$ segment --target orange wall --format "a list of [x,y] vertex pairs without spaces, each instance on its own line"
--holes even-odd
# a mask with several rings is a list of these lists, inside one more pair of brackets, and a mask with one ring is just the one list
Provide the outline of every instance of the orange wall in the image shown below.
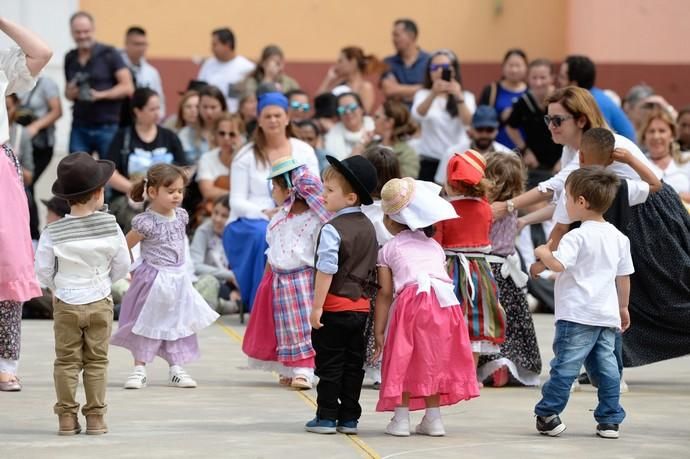
[[589,55],[595,62],[622,63],[660,63],[667,64],[690,63],[690,48],[686,41],[687,30],[690,17],[690,3],[686,0],[568,0],[567,11],[567,52]]
[[98,39],[120,45],[127,27],[134,24],[142,25],[150,33],[150,56],[162,58],[196,58],[209,55],[210,30],[220,26],[231,26],[238,39],[238,51],[246,56],[256,58],[265,44],[278,43],[285,51],[288,61],[333,61],[340,48],[349,44],[358,45],[380,56],[391,54],[390,32],[392,22],[399,17],[413,17],[420,29],[420,42],[425,49],[447,47],[456,51],[463,61],[499,61],[506,49],[517,46],[525,48],[533,56],[560,58],[565,49],[566,2],[561,0],[429,0],[425,3],[415,0],[199,0],[192,2],[185,0],[80,0],[80,7],[92,13],[96,17]]

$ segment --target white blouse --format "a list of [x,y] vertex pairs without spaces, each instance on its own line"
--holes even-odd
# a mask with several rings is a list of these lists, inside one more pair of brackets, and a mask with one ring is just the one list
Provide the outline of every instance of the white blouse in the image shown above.
[[[10,47],[12,48],[0,50],[0,93],[6,96],[15,93],[19,93],[31,90],[35,84],[36,78],[31,75],[26,63],[26,56],[22,50],[16,46]],[[9,139],[9,128],[8,115],[4,99],[0,105],[0,145],[6,143]]]
[[364,116],[362,129],[356,132],[352,132],[347,130],[342,122],[336,123],[328,132],[325,136],[324,143],[324,147],[327,153],[333,156],[339,160],[343,160],[351,155],[352,150],[356,144],[361,142],[367,132],[373,131],[375,126],[372,118],[368,116]]
[[[258,219],[269,219],[262,211],[275,207],[271,194],[271,183],[268,179],[271,168],[270,164],[263,164],[258,162],[254,154],[254,143],[247,143],[236,155],[231,166],[231,172],[230,213],[229,222],[233,222],[239,218]],[[291,150],[291,156],[297,161],[306,165],[309,170],[317,176],[320,176],[317,157],[312,147],[306,143],[294,138],[290,138]]]
[[266,252],[269,264],[276,269],[291,270],[307,266],[314,267],[316,243],[319,231],[322,224],[319,218],[313,211],[309,210],[297,215],[288,216],[282,208],[272,219],[269,225],[266,238],[269,247]]
[[[421,156],[441,160],[450,146],[462,143],[469,143],[466,127],[459,116],[452,118],[446,109],[447,97],[438,96],[434,98],[427,113],[423,116],[418,113],[418,108],[430,93],[430,89],[420,89],[415,94],[411,114],[414,119],[421,125],[421,136],[415,140],[414,148]],[[472,114],[476,109],[476,103],[474,95],[468,91],[464,91],[463,95],[466,106]]]

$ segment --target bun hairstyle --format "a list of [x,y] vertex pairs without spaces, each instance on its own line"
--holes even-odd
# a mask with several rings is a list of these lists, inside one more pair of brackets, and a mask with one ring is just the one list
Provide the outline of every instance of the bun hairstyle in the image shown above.
[[349,60],[356,60],[358,70],[364,75],[368,75],[377,73],[381,73],[387,69],[387,66],[374,55],[373,54],[365,55],[363,48],[351,46],[341,49],[341,53]]
[[499,201],[505,201],[522,194],[526,180],[526,169],[518,155],[493,152],[486,155],[487,164],[486,169],[486,178],[491,182],[491,186],[488,196],[490,202]]
[[410,112],[405,104],[397,100],[389,99],[384,102],[382,106],[385,116],[393,120],[393,130],[392,137],[395,142],[403,141],[413,136],[418,131],[418,126],[411,117]]
[[188,181],[188,176],[184,169],[178,166],[167,164],[156,164],[149,169],[145,177],[135,183],[130,191],[130,198],[136,202],[144,202],[148,196],[148,192],[149,188],[157,188],[169,186],[179,178],[183,179],[183,186],[187,187]]

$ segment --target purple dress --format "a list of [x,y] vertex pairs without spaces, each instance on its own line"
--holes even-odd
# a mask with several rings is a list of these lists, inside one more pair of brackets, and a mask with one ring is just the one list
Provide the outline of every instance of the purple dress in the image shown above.
[[[188,300],[174,302],[168,307],[160,308],[161,302],[156,303],[157,298],[149,298],[149,294],[159,288],[162,280],[172,272],[184,271],[186,239],[185,229],[188,219],[187,211],[177,208],[172,219],[149,210],[136,216],[132,221],[132,228],[145,237],[141,242],[141,258],[133,272],[133,279],[130,287],[123,298],[118,331],[111,337],[111,344],[129,349],[136,360],[149,363],[158,355],[172,365],[181,365],[198,359],[200,355],[197,338],[194,332],[212,323],[218,317],[194,290],[190,277],[183,274],[172,284],[164,287],[176,289],[174,298],[184,298]],[[178,324],[169,330],[164,327],[155,328],[157,322],[140,320],[157,315],[165,322]],[[151,311],[152,306],[158,309]]]

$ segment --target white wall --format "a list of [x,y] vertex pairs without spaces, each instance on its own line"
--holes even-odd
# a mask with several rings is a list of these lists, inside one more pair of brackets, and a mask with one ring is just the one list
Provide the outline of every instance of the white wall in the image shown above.
[[[69,31],[69,18],[77,9],[79,4],[78,0],[1,0],[2,5],[0,11],[1,15],[30,29],[36,33],[50,45],[53,51],[53,57],[42,73],[57,82],[62,91],[65,85],[63,67],[64,56],[68,50],[74,47]],[[56,145],[56,152],[59,154],[67,151],[71,118],[71,104],[63,97],[62,103],[63,117],[57,122]],[[11,40],[5,35],[0,32],[0,47],[5,48],[12,44]]]

